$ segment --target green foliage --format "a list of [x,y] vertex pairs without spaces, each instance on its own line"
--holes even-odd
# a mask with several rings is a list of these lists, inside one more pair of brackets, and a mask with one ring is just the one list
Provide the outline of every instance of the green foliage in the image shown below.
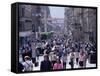
[[53,33],[51,32],[44,32],[42,33],[41,34],[41,40],[45,40],[51,38]]

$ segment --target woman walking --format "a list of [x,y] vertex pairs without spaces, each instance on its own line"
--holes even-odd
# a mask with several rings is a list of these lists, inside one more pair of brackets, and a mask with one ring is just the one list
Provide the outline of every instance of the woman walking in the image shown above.
[[81,51],[79,57],[79,67],[82,68],[83,68],[84,64],[84,60],[85,56],[83,51]]
[[74,52],[71,52],[70,58],[70,62],[69,63],[71,67],[72,70],[74,67],[74,59],[75,57]]
[[61,62],[59,58],[57,58],[57,60],[53,67],[53,70],[59,70],[63,69],[63,64]]

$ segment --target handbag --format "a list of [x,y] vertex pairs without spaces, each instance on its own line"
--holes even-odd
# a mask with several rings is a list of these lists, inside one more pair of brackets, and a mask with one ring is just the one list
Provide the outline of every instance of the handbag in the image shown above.
[[71,65],[71,61],[70,60],[69,65]]
[[39,64],[39,62],[35,62],[34,66],[35,65],[36,68]]

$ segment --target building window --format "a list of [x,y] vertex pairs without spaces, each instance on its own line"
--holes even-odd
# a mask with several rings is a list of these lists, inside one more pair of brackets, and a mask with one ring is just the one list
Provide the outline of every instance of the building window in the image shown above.
[[24,17],[25,12],[25,8],[22,8],[22,17]]
[[25,22],[21,21],[19,23],[19,29],[20,33],[22,31],[24,31],[24,23]]

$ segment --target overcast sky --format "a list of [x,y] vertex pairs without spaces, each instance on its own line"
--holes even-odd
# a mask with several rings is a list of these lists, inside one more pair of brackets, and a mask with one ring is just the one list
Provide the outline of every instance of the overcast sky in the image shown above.
[[49,7],[50,9],[51,16],[55,18],[64,18],[64,7],[56,7],[53,6]]

